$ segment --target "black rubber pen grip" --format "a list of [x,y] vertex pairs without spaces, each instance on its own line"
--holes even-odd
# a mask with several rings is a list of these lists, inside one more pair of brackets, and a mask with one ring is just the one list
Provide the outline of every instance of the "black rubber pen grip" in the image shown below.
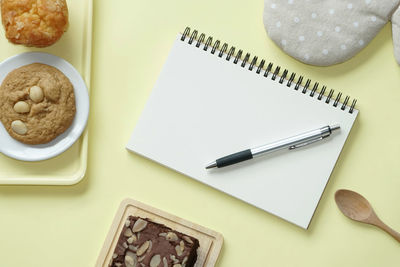
[[231,165],[240,162],[254,158],[253,157],[253,156],[250,149],[246,150],[229,155],[216,160],[217,167],[219,168]]

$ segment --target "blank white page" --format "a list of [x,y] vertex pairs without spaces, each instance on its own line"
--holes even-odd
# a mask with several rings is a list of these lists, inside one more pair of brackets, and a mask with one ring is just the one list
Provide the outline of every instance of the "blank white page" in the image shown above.
[[[184,42],[179,34],[144,110],[126,147],[130,150],[228,194],[304,228],[308,227],[329,178],[357,115],[357,110],[350,114],[348,105],[345,110],[333,106],[333,99],[329,104],[309,96],[310,91],[304,94],[299,90],[294,90],[295,82],[291,87],[278,83],[279,77],[273,82],[271,73],[267,78],[256,72],[256,67],[250,72],[248,62],[244,68],[233,62],[233,57],[227,62],[225,54],[221,59],[218,55],[219,51],[211,54],[211,46],[205,52],[202,45],[188,44],[188,36]],[[334,123],[340,124],[341,130],[324,140],[299,149],[282,151],[223,168],[210,170],[205,169],[206,164],[228,154],[265,144]]]

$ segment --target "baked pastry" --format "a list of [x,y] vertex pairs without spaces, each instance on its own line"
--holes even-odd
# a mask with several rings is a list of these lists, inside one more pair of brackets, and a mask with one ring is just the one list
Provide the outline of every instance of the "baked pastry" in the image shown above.
[[69,128],[74,118],[76,111],[74,91],[73,86],[69,80],[62,72],[55,68],[41,63],[33,63],[19,68],[9,73],[4,80],[0,87],[0,119],[6,129],[11,136],[22,143],[29,144],[41,144],[48,143]]
[[123,228],[111,261],[110,266],[117,267],[193,267],[197,259],[197,249],[199,246],[199,241],[195,238],[183,234],[161,224],[155,223],[148,219],[131,216],[129,216]]
[[65,0],[1,0],[1,5],[2,23],[5,28],[6,36],[9,41],[16,44],[22,44],[27,46],[44,47],[54,44],[62,35],[67,30],[68,24],[68,8]]

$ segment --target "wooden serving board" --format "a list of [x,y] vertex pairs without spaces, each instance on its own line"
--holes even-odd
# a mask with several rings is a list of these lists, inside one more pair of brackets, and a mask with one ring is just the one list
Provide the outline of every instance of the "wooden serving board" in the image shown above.
[[223,241],[223,236],[219,233],[188,221],[155,208],[149,206],[132,199],[125,199],[121,204],[112,224],[111,228],[107,236],[95,266],[98,267],[108,267],[124,224],[127,218],[132,215],[150,219],[157,223],[163,224],[175,230],[198,239],[200,244],[198,251],[197,249],[198,256],[195,267],[211,267],[215,265],[222,247]]

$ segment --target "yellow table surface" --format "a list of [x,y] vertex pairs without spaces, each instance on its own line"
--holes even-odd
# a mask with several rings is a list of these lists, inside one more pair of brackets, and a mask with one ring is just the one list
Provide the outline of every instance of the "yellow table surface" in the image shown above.
[[[351,221],[339,212],[333,199],[336,189],[345,188],[355,190],[367,197],[380,217],[395,229],[400,230],[400,168],[399,164],[400,152],[400,68],[395,61],[392,50],[391,28],[388,24],[363,51],[346,63],[324,68],[304,65],[285,54],[267,37],[262,23],[263,1],[222,0],[218,1],[156,0],[96,0],[94,4],[94,25],[88,170],[85,179],[80,184],[73,186],[0,186],[0,266],[59,266],[93,266],[99,253],[119,204],[127,196],[223,233],[225,241],[217,266],[386,266],[400,266],[400,244],[379,229]],[[332,175],[310,227],[307,231],[150,161],[129,152],[124,148],[137,121],[177,34],[188,25],[192,27],[275,63],[328,85],[358,99],[359,116]]]

